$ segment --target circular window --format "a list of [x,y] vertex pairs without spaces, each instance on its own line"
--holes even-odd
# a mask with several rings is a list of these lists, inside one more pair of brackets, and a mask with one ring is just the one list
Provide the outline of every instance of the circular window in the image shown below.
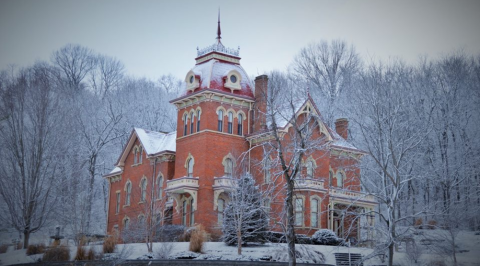
[[235,75],[231,75],[230,78],[230,80],[232,83],[236,83],[237,81],[237,77]]
[[192,83],[194,82],[194,76],[192,76],[194,75],[190,76],[190,81],[189,79],[190,83]]

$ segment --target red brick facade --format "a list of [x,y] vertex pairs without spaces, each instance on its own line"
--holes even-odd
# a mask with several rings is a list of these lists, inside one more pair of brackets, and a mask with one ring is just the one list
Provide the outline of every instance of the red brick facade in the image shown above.
[[[285,194],[282,190],[284,181],[281,177],[272,178],[277,169],[273,166],[270,170],[271,182],[265,181],[266,171],[260,162],[265,158],[264,149],[260,146],[269,139],[261,139],[262,134],[268,133],[265,116],[266,108],[265,94],[268,82],[268,76],[260,76],[255,80],[256,90],[254,95],[247,75],[240,65],[238,54],[225,49],[219,40],[214,51],[199,51],[196,65],[187,75],[185,79],[187,86],[185,95],[172,101],[178,111],[176,132],[166,134],[138,129],[134,130],[114,170],[105,176],[110,182],[110,193],[107,232],[123,231],[126,220],[132,221],[144,214],[146,204],[161,191],[166,200],[162,211],[163,223],[182,224],[186,225],[201,224],[211,233],[220,229],[218,206],[219,199],[228,202],[228,192],[231,187],[231,180],[241,173],[250,172],[262,188],[273,187],[274,192],[269,199],[272,230],[278,230],[276,223],[284,220],[282,213]],[[360,173],[357,163],[363,153],[349,144],[340,135],[347,136],[348,121],[343,119],[337,128],[342,130],[338,134],[319,121],[324,129],[316,131],[313,137],[324,140],[325,148],[308,153],[304,158],[304,166],[295,193],[298,204],[296,212],[297,232],[311,235],[320,228],[330,228],[345,237],[357,237],[358,229],[355,221],[352,225],[349,214],[345,214],[345,209],[357,211],[363,208],[370,209],[375,206],[374,200],[363,195],[360,191]],[[308,96],[300,110],[307,106],[318,113],[312,99]],[[141,163],[133,161],[141,146]],[[142,188],[142,178],[147,180],[147,188]],[[130,204],[126,204],[127,193],[130,193]],[[162,183],[157,182],[160,175],[164,178]],[[117,204],[117,195],[120,195],[120,205]],[[283,141],[290,141],[287,133]],[[132,192],[127,192],[130,181]],[[275,158],[275,154],[271,152],[270,157]],[[346,228],[354,228],[347,233]],[[307,171],[310,164],[313,168]]]

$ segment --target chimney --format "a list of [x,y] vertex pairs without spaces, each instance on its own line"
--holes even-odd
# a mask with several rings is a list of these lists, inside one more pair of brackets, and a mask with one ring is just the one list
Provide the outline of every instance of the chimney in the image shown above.
[[268,75],[260,75],[255,78],[255,96],[254,115],[254,119],[253,132],[256,132],[267,129],[266,122],[267,103],[268,85]]
[[338,134],[343,138],[346,140],[348,139],[348,123],[349,123],[348,119],[344,118],[340,118],[335,121],[335,129]]

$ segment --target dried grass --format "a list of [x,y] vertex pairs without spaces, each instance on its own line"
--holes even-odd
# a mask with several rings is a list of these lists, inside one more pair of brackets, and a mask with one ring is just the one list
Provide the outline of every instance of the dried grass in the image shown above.
[[77,252],[75,257],[74,260],[78,260],[82,261],[83,260],[87,260],[87,252],[84,246],[80,245],[78,245],[77,248]]
[[206,233],[202,226],[198,226],[193,230],[192,230],[190,238],[189,251],[195,252],[198,253],[202,253],[203,251],[204,242],[206,241]]
[[44,253],[46,248],[45,244],[41,243],[39,244],[34,244],[28,245],[26,252],[26,255],[31,255]]
[[60,246],[51,247],[47,249],[43,256],[43,261],[49,261],[47,262],[54,261],[69,261],[70,259],[70,252],[68,247],[62,245],[58,245]]
[[114,237],[114,236],[110,236],[106,238],[103,244],[103,253],[114,253],[117,243],[117,238]]
[[1,244],[3,245],[0,245],[0,254],[5,253],[7,252],[9,245],[5,244]]

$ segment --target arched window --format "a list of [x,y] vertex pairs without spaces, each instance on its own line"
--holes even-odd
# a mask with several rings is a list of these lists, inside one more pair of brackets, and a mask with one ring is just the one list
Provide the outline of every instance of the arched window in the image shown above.
[[188,121],[187,117],[188,118],[187,114],[184,114],[184,136],[188,135],[187,134]]
[[187,200],[184,200],[182,204],[182,225],[186,226],[187,212]]
[[118,214],[120,210],[120,191],[119,191],[117,192],[116,193],[116,204],[115,213]]
[[223,224],[224,212],[224,206],[225,202],[224,199],[218,199],[217,204],[218,218],[217,222],[220,226],[221,225]]
[[301,198],[295,198],[295,226],[303,226],[303,206],[303,199]]
[[333,172],[331,169],[329,172],[329,186],[333,186]]
[[233,168],[233,163],[232,159],[228,158],[226,159],[225,160],[225,176],[231,177],[232,176]]
[[127,182],[125,187],[126,195],[125,201],[125,205],[129,206],[131,201],[131,193],[132,187],[131,182]]
[[189,158],[187,162],[187,176],[189,177],[193,177],[193,162],[194,164],[193,158]]
[[163,192],[163,175],[159,174],[161,175],[158,175],[157,180],[157,199],[161,199],[163,195],[162,196]]
[[306,167],[307,177],[308,179],[312,179],[314,176],[314,165],[313,161],[309,160],[311,161],[307,161]]
[[135,145],[134,150],[134,163],[132,164],[136,165],[138,162],[138,149]]
[[140,184],[141,192],[141,202],[144,202],[146,200],[146,196],[147,182],[146,178],[143,178],[141,181],[141,186]]
[[139,225],[143,225],[145,222],[145,216],[144,215],[140,215],[138,218]]
[[192,112],[190,116],[190,121],[191,119],[190,126],[190,133],[193,134],[194,132],[194,113]]
[[129,228],[130,223],[130,219],[128,217],[124,219],[124,228],[125,230]]
[[190,203],[190,226],[193,226],[194,224],[194,210],[195,212],[194,205],[194,200],[193,197]]
[[310,226],[314,228],[318,228],[319,227],[318,222],[318,217],[319,203],[318,199],[312,199],[311,202],[311,224]]
[[138,149],[139,150],[138,154],[139,154],[138,162],[140,165],[143,161],[143,150],[142,146],[139,146]]
[[339,171],[337,173],[337,186],[339,187],[343,187],[344,177],[343,173]]
[[218,110],[218,130],[219,132],[223,132],[223,110]]
[[200,123],[201,111],[199,110],[197,110],[197,132],[201,131],[200,130]]
[[238,125],[237,129],[238,135],[242,136],[243,134],[243,116],[242,114],[238,114]]
[[264,158],[265,162],[264,164],[265,178],[265,183],[270,183],[271,181],[271,175],[270,171],[271,165],[271,161],[269,157],[268,156]]
[[228,112],[228,133],[231,134],[233,133],[233,114],[232,112]]

